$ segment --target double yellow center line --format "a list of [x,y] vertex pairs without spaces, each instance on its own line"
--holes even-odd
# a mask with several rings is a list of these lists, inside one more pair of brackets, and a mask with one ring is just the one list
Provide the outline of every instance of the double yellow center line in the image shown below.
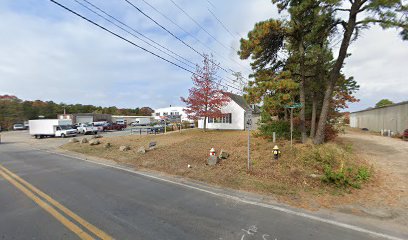
[[[113,238],[104,232],[88,222],[46,194],[26,181],[10,171],[4,167],[0,163],[0,175],[9,182],[22,192],[57,220],[74,233],[81,239],[88,240],[95,239],[95,237],[92,237],[89,233],[84,230],[85,229],[99,238],[105,240],[109,240]],[[66,216],[71,217],[72,221],[66,217]],[[72,220],[78,222],[75,224]]]

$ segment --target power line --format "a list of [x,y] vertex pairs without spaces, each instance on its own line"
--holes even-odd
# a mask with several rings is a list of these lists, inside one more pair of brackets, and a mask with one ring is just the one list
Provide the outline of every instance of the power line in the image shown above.
[[[198,51],[190,45],[181,39],[180,38],[165,27],[159,23],[143,11],[138,7],[128,0],[123,0],[126,2],[134,8],[143,15],[152,21],[161,28],[165,31],[171,35],[179,41],[199,55],[204,58],[204,55]],[[219,68],[227,73],[228,73],[228,70],[220,66],[219,67]],[[210,61],[215,64],[217,64],[211,60]],[[225,77],[231,80],[233,80],[228,77]]]
[[[135,32],[141,36],[145,38],[166,50],[170,52],[184,60],[188,62],[188,63],[185,62],[178,59],[164,51],[152,45],[148,42],[144,40],[130,32],[108,19],[91,9],[86,6],[77,0],[73,0],[90,11],[107,21],[140,40],[170,57],[188,66],[193,69],[194,69],[197,64],[183,57],[169,49],[156,42],[152,39],[146,36],[135,29],[124,23],[118,19],[108,13],[94,4],[87,0],[82,0],[85,2],[116,21]],[[225,79],[218,75],[214,75],[220,78],[222,80],[227,81],[227,79]],[[229,80],[228,82],[232,84],[235,84],[233,80]]]
[[[169,17],[163,13],[151,4],[145,0],[140,0],[142,1],[160,15],[186,34],[187,35],[191,37],[205,48],[219,57],[220,57],[227,61],[231,61],[239,65],[244,68],[245,68],[250,72],[252,72],[252,70],[247,67],[243,66],[242,64],[231,58],[229,59],[220,54],[212,49],[206,44],[205,44],[199,39],[195,36],[186,30],[174,21]],[[230,69],[229,70],[234,73],[236,72]]]
[[[239,63],[236,61],[232,59],[228,59],[222,55],[218,53],[205,44],[199,39],[195,36],[189,32],[187,31],[182,27],[170,18],[155,7],[151,4],[145,0],[140,0],[142,1],[147,5],[150,7],[160,15],[166,19],[182,31],[187,35],[191,37],[212,53],[214,53],[218,56],[222,58],[227,61],[232,61],[238,64],[242,67],[244,67]],[[248,70],[251,71],[249,68],[245,67]]]
[[[234,34],[230,31],[226,25],[221,21],[221,19],[216,16],[215,13],[208,8],[207,9],[210,13],[218,22],[231,36],[233,38],[235,38]],[[235,62],[240,65],[240,66],[245,68],[251,72],[252,70],[247,67],[244,66],[234,60],[233,61]],[[239,38],[244,38],[239,35],[240,34],[235,33]],[[234,47],[233,49],[236,51],[237,51]]]
[[[160,51],[178,61],[194,69],[196,64],[178,54],[164,46],[158,43],[152,39],[148,37],[116,18],[94,4],[87,0],[82,0],[87,3],[101,12],[108,16],[112,19],[118,22],[122,25],[126,27],[146,39],[147,39],[155,44],[160,47],[164,49],[178,57],[184,60],[185,61],[182,61],[169,54],[162,50],[152,45],[147,41],[133,34],[110,20],[91,9],[86,6],[77,0],[73,0],[90,11],[119,28],[135,37],[152,47]],[[192,66],[188,64],[188,63],[192,64]]]
[[[192,21],[201,29],[206,33],[219,44],[225,48],[225,49],[229,50],[229,48],[227,47],[216,38],[210,33],[199,23],[189,14],[175,2],[173,1],[175,0],[170,0],[173,4],[174,5],[188,17]],[[237,50],[231,46],[230,49],[235,50],[233,51],[237,52]],[[238,64],[242,66],[241,64],[232,59],[232,61],[233,61]],[[251,71],[250,69],[249,71]],[[248,68],[247,69],[248,71]]]
[[[194,48],[184,41],[177,36],[169,30],[155,20],[151,17],[148,15],[138,7],[128,0],[123,0],[125,1],[134,8],[146,17],[152,21],[161,28],[168,33],[181,42],[186,46],[202,57],[204,57],[204,55],[203,54],[199,52]],[[220,68],[227,72],[228,71],[221,67]]]
[[212,2],[208,0],[206,0],[209,5],[210,5],[214,8],[216,8]]
[[208,8],[207,9],[210,13],[218,22],[234,39],[235,37],[231,32],[226,26],[215,14],[215,13]]
[[[181,11],[196,24],[199,28],[205,32],[218,43],[222,46],[228,50],[230,49],[227,47],[216,38],[210,33],[200,24],[189,14],[183,9],[175,2],[172,0],[170,0],[173,4],[174,5]],[[236,50],[231,47],[231,49]]]
[[[58,2],[54,0],[49,0],[53,3],[68,11],[77,16],[94,25],[111,34],[121,39],[138,48],[156,57],[173,65],[177,67],[194,75],[198,76],[203,77],[195,73],[190,70],[183,67],[178,64],[171,61],[147,49],[122,36],[110,30],[91,20],[69,8]],[[210,81],[212,81],[218,85],[221,86],[228,88],[229,87],[237,90],[240,91],[240,90],[234,87],[227,84],[226,85],[219,83],[217,83],[212,80]]]

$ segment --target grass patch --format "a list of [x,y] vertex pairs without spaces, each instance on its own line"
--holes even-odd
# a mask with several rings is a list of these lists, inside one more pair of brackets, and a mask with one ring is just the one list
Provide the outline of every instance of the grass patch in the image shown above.
[[[134,136],[103,138],[100,145],[91,146],[87,144],[71,143],[64,145],[63,148],[72,151],[109,159],[139,168],[150,169],[197,180],[217,185],[236,189],[283,196],[298,196],[305,193],[312,195],[319,195],[348,192],[348,188],[359,188],[369,181],[372,175],[372,170],[365,161],[357,158],[353,152],[350,146],[331,143],[318,146],[303,144],[295,144],[292,149],[287,141],[273,143],[261,137],[252,137],[251,144],[252,171],[247,173],[247,133],[243,131],[212,131],[204,132],[197,130],[189,130],[181,133],[177,132],[164,135]],[[228,159],[222,161],[214,167],[206,165],[207,158],[212,147],[219,153],[222,148],[230,154]],[[150,141],[157,141],[157,148],[144,154],[137,153],[137,149],[141,146],[147,147]],[[280,147],[282,154],[278,161],[273,160],[272,148],[276,144]],[[118,150],[121,145],[127,145],[132,148],[125,153]],[[112,146],[106,149],[102,146],[108,141]],[[189,164],[193,168],[187,168]]]

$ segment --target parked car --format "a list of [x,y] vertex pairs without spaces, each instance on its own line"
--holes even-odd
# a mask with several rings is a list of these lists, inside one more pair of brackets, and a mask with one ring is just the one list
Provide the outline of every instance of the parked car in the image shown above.
[[95,128],[96,126],[99,132],[104,131],[104,127],[109,123],[105,121],[100,121],[98,122],[93,122],[92,124]]
[[98,130],[98,128],[93,126],[92,124],[86,123],[81,123],[77,125],[77,131],[78,133],[87,134],[97,134]]
[[408,139],[408,129],[405,129],[402,137],[403,139],[403,140],[407,141]]
[[25,124],[17,123],[19,124],[14,124],[13,126],[13,130],[24,130],[27,128],[23,125]]
[[120,131],[126,128],[126,125],[122,124],[110,123],[107,124],[103,126],[103,131],[109,131],[113,130]]
[[164,126],[162,125],[155,125],[150,127],[150,130],[153,134],[153,132],[164,132]]

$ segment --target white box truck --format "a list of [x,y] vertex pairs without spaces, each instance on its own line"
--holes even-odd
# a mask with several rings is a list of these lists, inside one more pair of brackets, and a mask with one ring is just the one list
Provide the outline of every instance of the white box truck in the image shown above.
[[150,118],[137,118],[136,117],[135,122],[134,122],[130,125],[135,126],[146,126],[150,125],[151,121]]
[[50,137],[61,137],[63,138],[69,136],[76,136],[77,134],[77,130],[72,128],[72,120],[68,119],[41,119],[37,120],[29,120],[29,129],[30,135],[34,136],[35,138]]

